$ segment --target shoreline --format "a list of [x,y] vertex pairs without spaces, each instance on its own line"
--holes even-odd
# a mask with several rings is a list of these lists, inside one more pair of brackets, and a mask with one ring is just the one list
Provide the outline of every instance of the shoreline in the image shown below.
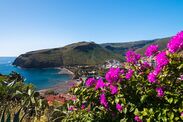
[[67,68],[63,68],[59,67],[57,69],[61,70],[57,73],[60,74],[69,74],[74,75],[74,73],[68,69]]
[[63,94],[67,93],[72,86],[77,83],[77,79],[74,79],[75,75],[73,72],[68,69],[64,67],[53,67],[53,69],[58,69],[58,75],[69,75],[70,79],[70,80],[61,81],[56,84],[53,86],[49,86],[49,87],[37,90],[37,92],[38,92],[42,95],[44,96],[47,91],[51,91],[50,90],[55,92],[56,93],[61,94],[59,93]]
[[61,94],[59,93],[63,93],[63,94],[68,92],[70,88],[74,86],[76,83],[77,85],[77,80],[75,79],[71,79],[73,80],[70,80],[56,84],[55,86],[51,86],[51,87],[39,90],[38,91],[40,94],[44,96],[46,92],[50,90],[55,92],[56,93]]
[[75,80],[73,79],[75,76],[75,74],[71,71],[68,69],[64,67],[63,68],[59,67],[55,69],[59,69],[60,71],[59,70],[58,74],[62,74],[65,75],[63,74],[70,75],[72,76],[72,78],[71,80]]

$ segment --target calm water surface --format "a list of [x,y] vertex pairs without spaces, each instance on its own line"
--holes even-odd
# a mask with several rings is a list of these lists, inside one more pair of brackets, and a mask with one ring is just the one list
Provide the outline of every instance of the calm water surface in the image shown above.
[[15,57],[0,57],[0,73],[2,74],[6,74],[6,75],[12,72],[13,71],[15,71],[19,73],[25,78],[25,82],[27,83],[31,83],[35,85],[36,89],[38,90],[51,87],[54,86],[59,83],[64,82],[71,79],[71,76],[69,75],[64,75],[58,74],[59,70],[59,69],[52,68],[44,69],[24,69],[13,66],[12,63],[15,59]]

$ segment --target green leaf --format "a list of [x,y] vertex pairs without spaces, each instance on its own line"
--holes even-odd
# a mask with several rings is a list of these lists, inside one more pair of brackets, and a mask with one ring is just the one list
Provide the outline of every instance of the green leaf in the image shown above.
[[169,98],[168,101],[170,104],[173,102],[173,98]]
[[146,92],[149,94],[153,94],[154,93],[154,89],[151,89]]
[[136,106],[132,104],[129,111],[130,112],[134,111],[135,107]]
[[11,116],[9,111],[6,119],[6,122],[11,122]]
[[126,106],[123,110],[123,111],[126,115],[127,112],[127,110]]
[[142,112],[143,117],[144,116],[147,116],[148,114],[148,109],[146,108],[144,108]]
[[177,122],[180,118],[179,117],[175,117],[175,119]]
[[115,99],[115,103],[119,103],[119,98],[116,97]]
[[163,122],[167,122],[167,118],[165,116],[163,117],[162,118]]
[[16,94],[23,94],[21,91],[17,90],[16,89]]
[[135,115],[139,115],[139,111],[137,107],[134,112]]
[[4,122],[5,118],[6,107],[5,107],[2,114],[1,118],[1,122]]
[[124,118],[119,121],[121,122],[127,122],[128,119],[126,118]]
[[31,96],[32,92],[32,90],[30,89],[28,89],[28,95]]
[[34,97],[31,97],[31,101],[34,105],[36,102]]
[[174,113],[172,111],[170,114],[170,120],[173,120],[174,118]]
[[154,115],[154,113],[153,108],[150,108],[149,111],[150,114],[153,115]]
[[143,104],[144,103],[148,96],[149,95],[143,95],[140,100]]
[[175,98],[174,100],[174,104],[176,104],[178,101],[179,100]]
[[161,114],[165,115],[166,115],[166,114],[168,110],[167,109],[163,109],[163,113]]
[[175,112],[179,111],[177,109],[173,109],[174,113]]
[[127,99],[123,98],[121,100],[123,104],[126,104],[126,100]]
[[183,68],[183,64],[182,64],[178,67],[176,68],[178,69],[182,69]]
[[149,118],[145,120],[148,122],[151,122],[151,118]]
[[78,90],[78,88],[76,88],[74,89],[74,93],[75,95]]

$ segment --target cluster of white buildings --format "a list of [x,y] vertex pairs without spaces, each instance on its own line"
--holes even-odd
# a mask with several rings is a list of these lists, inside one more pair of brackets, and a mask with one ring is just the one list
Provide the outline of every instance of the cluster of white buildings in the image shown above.
[[121,62],[117,60],[113,59],[109,60],[107,60],[103,66],[103,68],[108,69],[112,67],[114,68],[121,67]]

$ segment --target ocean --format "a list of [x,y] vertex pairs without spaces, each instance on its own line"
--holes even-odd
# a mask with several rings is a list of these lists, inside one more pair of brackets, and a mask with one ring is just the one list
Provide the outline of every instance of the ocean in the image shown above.
[[29,83],[33,84],[36,88],[38,90],[39,90],[51,87],[61,83],[63,83],[69,80],[71,80],[72,76],[71,75],[63,74],[59,74],[59,72],[60,70],[55,68],[37,69],[38,68],[28,69],[23,69],[12,65],[12,64],[16,57],[0,57],[0,73],[3,74],[7,75],[13,71],[14,71],[21,74],[24,78],[26,83],[30,84]]

